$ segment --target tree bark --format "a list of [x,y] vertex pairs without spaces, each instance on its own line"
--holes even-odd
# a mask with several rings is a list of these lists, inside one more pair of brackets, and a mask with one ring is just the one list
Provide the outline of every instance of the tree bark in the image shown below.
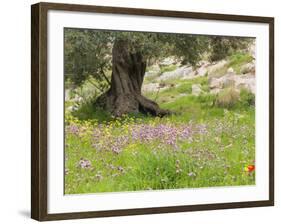
[[123,40],[115,41],[112,52],[112,69],[111,86],[109,90],[97,99],[97,104],[110,113],[115,116],[120,116],[124,114],[133,113],[140,113],[148,114],[161,117],[170,113],[168,110],[164,110],[159,107],[157,103],[141,95],[141,88],[142,86],[146,68],[146,63],[141,53],[139,52],[131,52],[127,42]]

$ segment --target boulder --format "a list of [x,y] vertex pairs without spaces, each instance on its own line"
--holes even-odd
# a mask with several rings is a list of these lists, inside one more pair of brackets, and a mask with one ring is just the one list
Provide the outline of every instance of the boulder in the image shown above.
[[174,64],[178,63],[177,62],[177,60],[173,57],[168,57],[159,62],[159,65],[162,66],[168,66]]
[[147,83],[149,84],[144,84],[142,87],[142,92],[152,92],[157,91],[159,87],[159,83]]
[[223,86],[223,84],[220,79],[221,78],[215,78],[213,77],[209,79],[209,88],[212,89],[219,88],[220,90]]
[[192,87],[192,95],[198,96],[199,94],[200,96],[201,91],[202,93],[201,84],[193,84]]
[[144,84],[142,87],[142,92],[156,92],[159,91],[157,90],[162,91],[171,87],[174,87],[171,85],[167,85],[164,83],[147,83],[149,84]]
[[183,75],[181,79],[186,80],[194,79],[195,78],[199,76],[195,73],[197,72],[193,70],[189,72],[187,72]]
[[255,73],[255,62],[251,62],[246,64],[242,66],[241,67],[241,73],[244,74],[251,73]]
[[226,60],[222,60],[218,62],[209,66],[208,67],[208,75],[211,76],[215,76],[217,71],[221,69],[227,65],[227,61]]
[[246,75],[241,75],[231,74],[229,73],[219,78],[215,78],[213,77],[209,79],[209,82],[210,92],[215,94],[219,92],[223,89],[226,88],[232,87],[239,91],[243,88],[248,90],[253,93],[255,93],[255,75],[251,74],[253,73],[244,74]]
[[237,79],[236,80],[235,85],[236,89],[240,90],[242,89],[246,89],[250,91],[251,93],[255,94],[255,75],[251,73],[250,73],[243,75],[239,75]]
[[193,69],[190,65],[190,67],[184,66],[178,68],[173,71],[168,72],[164,72],[162,75],[157,78],[157,81],[164,81],[169,79],[180,78],[188,77],[188,76],[192,77],[193,75]]
[[252,57],[255,58],[256,56],[255,57],[256,51],[256,46],[254,42],[253,44],[251,44],[250,48],[249,46],[249,51]]
[[234,87],[235,85],[235,81],[233,77],[232,78],[228,78],[222,79],[222,82],[223,88]]
[[200,67],[198,68],[197,68],[196,72],[198,76],[204,76],[209,73],[208,72],[209,69],[210,63],[206,61],[200,61],[199,63]]
[[210,92],[212,94],[217,94],[222,90],[218,88],[213,88],[215,89],[211,89]]
[[155,64],[151,66],[150,69],[151,71],[159,73],[157,72],[161,72],[159,71],[161,70],[159,65],[157,64]]
[[227,69],[227,73],[233,74],[234,73],[235,73],[234,69],[231,67]]
[[237,77],[237,75],[235,74],[233,69],[231,68],[227,70],[229,70],[229,72],[227,74],[219,78],[219,80],[222,84],[223,89],[224,88],[233,87],[235,86],[235,77]]

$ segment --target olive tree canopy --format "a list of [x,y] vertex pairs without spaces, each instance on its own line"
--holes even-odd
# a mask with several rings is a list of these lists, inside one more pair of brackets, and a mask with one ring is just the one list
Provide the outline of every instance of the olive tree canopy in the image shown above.
[[[98,30],[76,29],[67,28],[65,31],[65,76],[73,85],[78,86],[90,78],[97,81],[95,85],[99,89],[104,93],[96,100],[98,105],[115,116],[119,116],[126,113],[135,113],[139,112],[146,113],[157,116],[163,116],[169,113],[169,111],[163,110],[154,102],[141,95],[141,89],[148,61],[155,60],[160,60],[171,56],[175,56],[183,62],[194,66],[199,62],[202,57],[203,53],[209,52],[214,55],[218,54],[227,55],[231,48],[235,48],[239,41],[230,38],[202,36],[198,35],[137,32],[103,31]],[[212,60],[216,60],[215,56]]]

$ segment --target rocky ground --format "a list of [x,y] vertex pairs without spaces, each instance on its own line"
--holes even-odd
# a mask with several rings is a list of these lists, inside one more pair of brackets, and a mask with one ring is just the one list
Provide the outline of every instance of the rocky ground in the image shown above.
[[[145,77],[145,81],[142,90],[144,93],[161,91],[165,90],[169,88],[173,88],[177,87],[179,81],[187,80],[191,80],[195,79],[199,77],[208,77],[209,92],[212,94],[216,94],[226,88],[231,87],[238,91],[242,89],[246,89],[255,95],[255,60],[253,56],[251,60],[239,61],[238,65],[235,63],[233,68],[232,65],[231,60],[223,60],[216,62],[201,61],[195,69],[191,66],[182,66],[171,59],[166,61],[165,66],[172,66],[174,70],[161,73],[161,64],[151,66],[147,72]],[[203,92],[201,84],[192,84],[192,95],[199,95]]]

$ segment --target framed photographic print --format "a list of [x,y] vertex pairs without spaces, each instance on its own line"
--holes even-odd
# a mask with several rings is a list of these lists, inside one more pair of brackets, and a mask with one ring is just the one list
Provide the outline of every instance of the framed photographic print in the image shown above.
[[32,151],[32,218],[42,221],[64,219],[131,215],[264,206],[272,206],[274,202],[274,18],[173,11],[48,3],[39,3],[32,6]]

